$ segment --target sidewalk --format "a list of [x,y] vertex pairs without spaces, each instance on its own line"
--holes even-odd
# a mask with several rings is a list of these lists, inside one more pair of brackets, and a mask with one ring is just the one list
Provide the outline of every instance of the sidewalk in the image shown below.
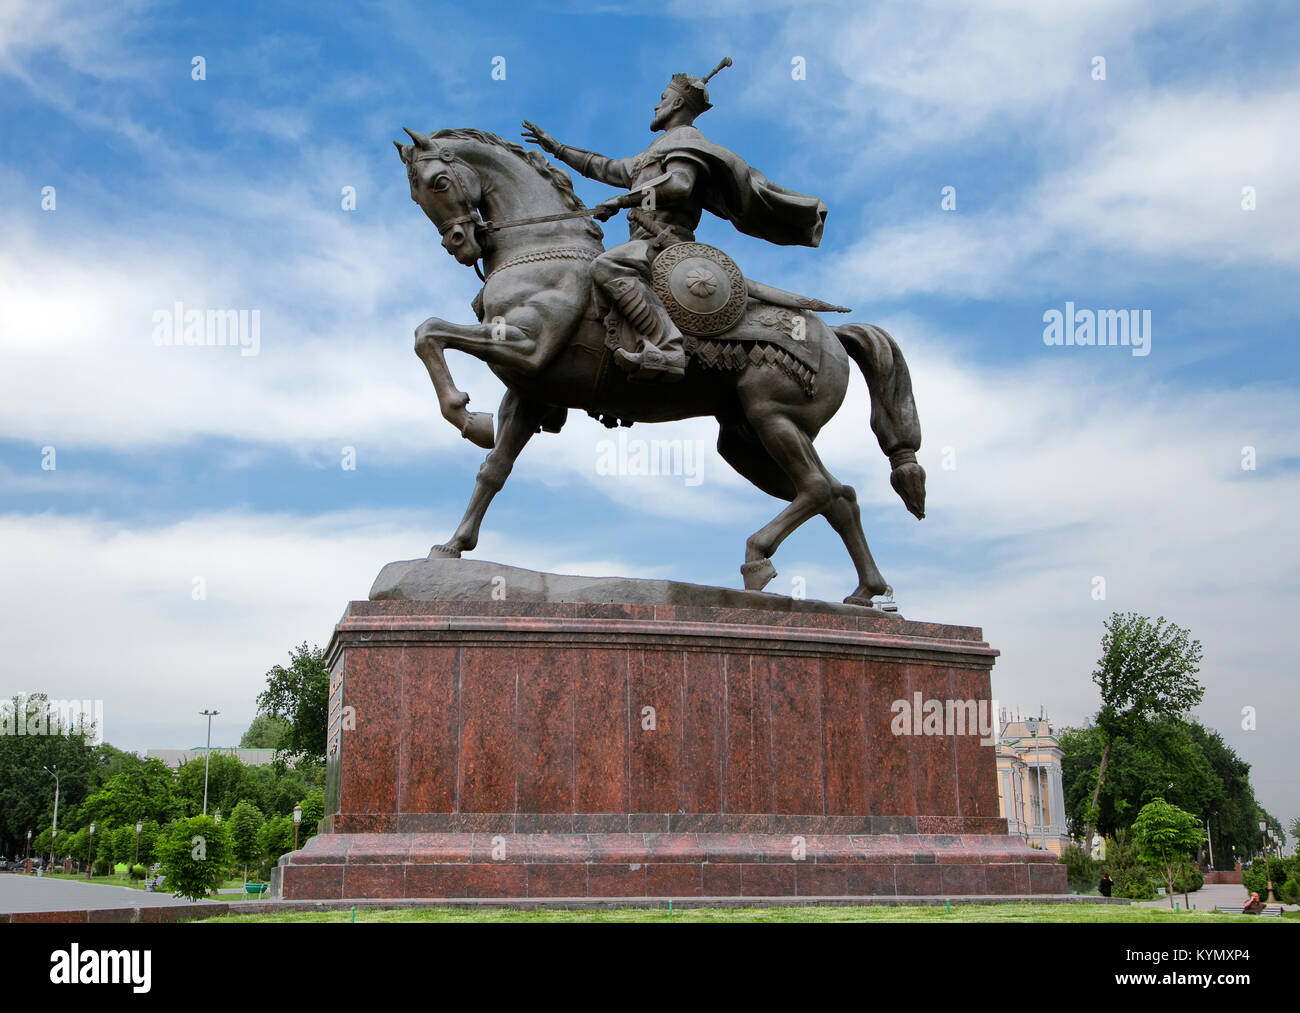
[[192,901],[163,892],[147,892],[126,887],[52,877],[48,878],[22,874],[0,874],[0,913],[111,910],[131,908],[188,906],[216,903],[210,900]]
[[[1193,910],[1212,911],[1218,906],[1234,906],[1240,909],[1250,897],[1243,885],[1235,884],[1204,885],[1200,890],[1188,894],[1188,900]],[[1169,901],[1167,897],[1159,897],[1154,901],[1142,902],[1142,906],[1169,908]],[[1177,893],[1173,898],[1175,904],[1181,909],[1185,907],[1183,894]],[[1299,905],[1280,905],[1287,911],[1300,910]],[[1269,903],[1270,907],[1279,905]]]

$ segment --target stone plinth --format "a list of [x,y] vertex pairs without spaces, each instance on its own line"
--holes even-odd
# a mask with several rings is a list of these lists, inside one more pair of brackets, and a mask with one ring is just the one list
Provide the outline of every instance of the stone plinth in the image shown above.
[[332,638],[329,778],[322,834],[282,860],[272,883],[284,899],[394,897],[574,897],[1037,894],[1066,892],[1064,868],[1008,832],[998,813],[994,751],[976,729],[897,735],[896,700],[919,712],[924,702],[970,701],[988,713],[993,651],[977,629],[916,622],[862,608],[781,612],[704,606],[535,602],[381,600],[351,603]]

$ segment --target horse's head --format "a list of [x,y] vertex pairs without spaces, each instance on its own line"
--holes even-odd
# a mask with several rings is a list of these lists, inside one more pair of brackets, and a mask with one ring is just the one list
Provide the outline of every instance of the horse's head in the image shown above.
[[446,142],[404,128],[414,143],[410,145],[394,142],[407,170],[412,200],[418,204],[441,233],[443,247],[462,264],[473,265],[483,256],[477,230],[482,223],[477,211],[482,199],[482,184],[476,172],[458,156]]

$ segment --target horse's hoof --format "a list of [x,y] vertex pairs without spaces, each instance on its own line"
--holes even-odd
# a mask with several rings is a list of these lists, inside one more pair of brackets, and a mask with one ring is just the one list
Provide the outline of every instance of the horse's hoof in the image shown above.
[[861,587],[842,601],[847,604],[868,608],[881,612],[897,614],[898,607],[893,598],[893,589],[887,586],[884,592],[876,593]]
[[432,545],[428,558],[432,559],[439,558],[461,558],[462,551],[447,544]]
[[740,568],[746,590],[755,591],[760,591],[778,574],[770,559],[764,558],[759,560],[744,563]]
[[462,429],[462,436],[480,448],[491,451],[495,446],[493,413],[470,412]]

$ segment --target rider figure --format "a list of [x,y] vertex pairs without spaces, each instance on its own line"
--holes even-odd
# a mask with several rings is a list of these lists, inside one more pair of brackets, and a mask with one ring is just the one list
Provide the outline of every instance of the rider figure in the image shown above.
[[733,222],[740,231],[780,244],[818,245],[827,208],[820,200],[777,187],[733,153],[708,141],[692,124],[699,114],[711,108],[706,81],[732,62],[728,56],[703,80],[688,74],[674,74],[655,109],[650,129],[664,133],[636,157],[614,159],[562,144],[528,120],[523,136],[587,177],[630,191],[600,203],[592,216],[605,222],[622,208],[639,208],[629,219],[630,241],[608,250],[591,263],[592,278],[614,302],[643,340],[642,350],[632,354],[621,348],[614,353],[621,367],[643,380],[680,381],[686,362],[683,337],[650,285],[652,262],[665,242],[692,242],[704,208]]

